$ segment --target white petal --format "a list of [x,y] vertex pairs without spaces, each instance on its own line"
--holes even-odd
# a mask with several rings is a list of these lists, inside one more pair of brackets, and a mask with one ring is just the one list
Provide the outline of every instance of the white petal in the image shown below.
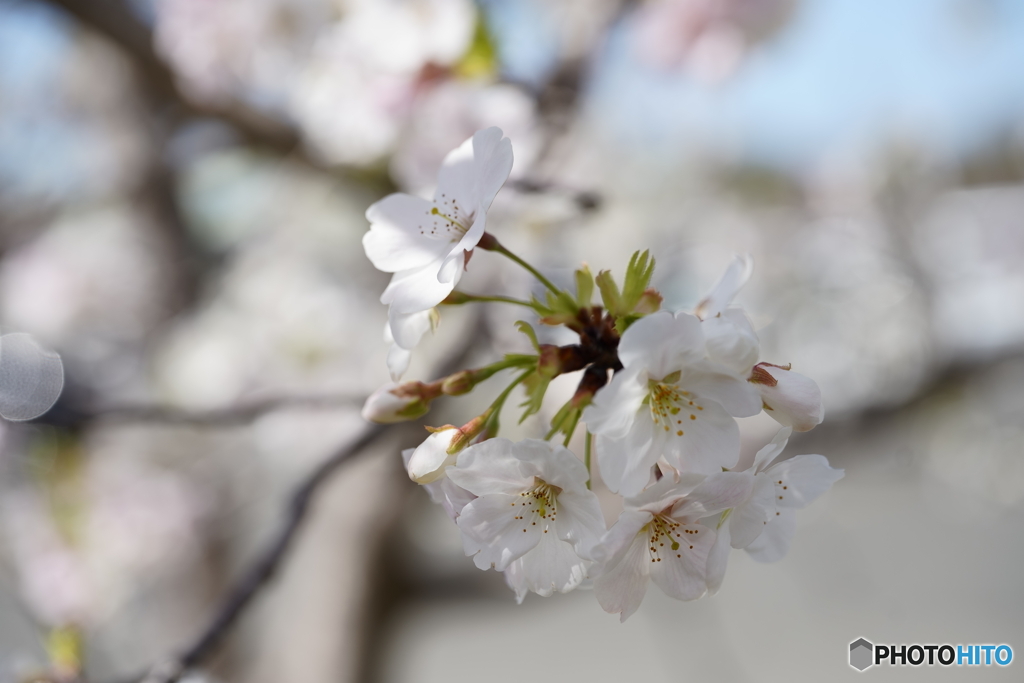
[[618,349],[619,358],[626,368],[641,367],[647,369],[652,379],[659,379],[703,358],[704,354],[704,339],[699,319],[685,313],[673,314],[667,311],[661,311],[644,317],[629,327],[622,337]]
[[510,563],[535,547],[543,534],[542,526],[533,524],[530,519],[516,519],[521,516],[520,496],[512,494],[490,494],[476,498],[464,507],[457,521],[460,530],[481,546],[477,558],[478,566],[492,566],[499,571],[504,571]]
[[659,458],[659,451],[655,450],[652,436],[654,424],[648,415],[640,415],[624,439],[615,439],[602,436],[597,437],[596,447],[597,461],[602,480],[610,490],[625,496],[631,496],[640,492],[650,481],[652,468]]
[[746,547],[762,533],[765,527],[775,516],[775,486],[767,475],[760,475],[755,478],[753,490],[750,497],[747,501],[733,509],[725,525],[730,531],[732,547],[738,549]]
[[605,566],[602,572],[594,581],[595,596],[603,609],[610,613],[621,613],[620,621],[624,621],[638,609],[646,592],[649,581],[650,561],[646,534],[637,535],[633,534],[629,543],[619,555]]
[[594,549],[606,531],[603,515],[596,495],[588,490],[584,489],[580,491],[564,491],[558,494],[558,514],[556,524],[558,537],[564,541],[571,543],[580,556],[588,559],[592,557]]
[[726,523],[719,527],[716,533],[715,541],[708,555],[706,578],[707,587],[709,595],[715,595],[722,585],[727,568],[728,560],[731,549],[730,525]]
[[706,577],[708,556],[714,543],[715,531],[701,525],[693,524],[678,527],[675,532],[675,538],[679,545],[674,551],[669,545],[656,548],[655,555],[649,561],[651,578],[665,594],[676,599],[688,601],[697,599],[703,596],[707,590]]
[[683,472],[694,472],[708,474],[719,472],[724,468],[733,468],[739,458],[740,442],[739,429],[734,419],[716,402],[697,398],[693,404],[675,416],[678,420],[677,429],[662,432],[665,441],[664,456],[672,466]]
[[477,132],[468,140],[447,155],[438,174],[436,198],[440,198],[442,193],[450,197],[456,197],[464,208],[481,207],[484,211],[488,209],[495,196],[510,174],[513,163],[511,140],[502,137],[502,130],[494,126]]
[[762,534],[744,550],[756,561],[765,563],[778,561],[783,558],[788,551],[796,531],[796,521],[795,510],[789,509],[777,509],[775,518],[766,525]]
[[713,317],[703,320],[702,327],[706,340],[707,351],[710,358],[727,366],[732,371],[743,377],[747,377],[759,358],[759,340],[749,320],[741,309],[730,308]]
[[396,382],[400,380],[407,370],[410,364],[412,355],[411,351],[403,348],[396,344],[392,344],[389,349],[386,362],[391,379]]
[[517,600],[520,604],[529,590],[546,597],[555,592],[566,593],[578,587],[586,577],[587,563],[576,554],[570,544],[560,540],[554,533],[542,534],[541,539],[537,546],[510,564],[505,571],[506,582],[516,592]]
[[754,458],[753,469],[756,472],[761,472],[777,458],[781,454],[788,442],[793,430],[789,427],[785,427],[778,431],[776,435],[770,443],[758,451]]
[[425,333],[432,328],[433,308],[403,314],[392,308],[389,311],[389,328],[394,342],[399,346],[405,349],[414,349]]
[[458,280],[447,283],[439,282],[437,278],[443,259],[438,259],[418,268],[396,272],[381,297],[381,302],[390,305],[396,313],[414,313],[431,309],[437,305],[452,292]]
[[592,403],[584,409],[583,419],[591,433],[616,438],[624,438],[629,431],[649,391],[645,372],[639,366],[625,369],[615,374],[610,382],[596,393]]
[[777,463],[764,472],[776,485],[776,507],[799,509],[805,507],[831,487],[833,483],[844,476],[843,470],[830,467],[826,458],[821,455],[802,455]]
[[517,494],[532,486],[532,475],[525,475],[520,460],[514,455],[512,442],[503,438],[494,438],[465,448],[458,456],[455,466],[447,474],[455,483],[478,496],[494,493]]
[[[701,517],[716,513],[740,504],[750,498],[754,484],[754,475],[749,472],[718,472],[708,476],[686,496],[686,503],[673,507],[673,516],[690,516],[696,514]],[[695,509],[690,506],[700,506]]]
[[618,563],[630,547],[637,535],[641,533],[641,529],[652,520],[652,515],[646,512],[626,509],[612,526],[604,535],[593,553],[595,560],[601,564],[594,572],[599,573],[602,568],[606,568]]
[[586,483],[589,476],[585,465],[573,453],[563,446],[538,439],[525,439],[512,444],[512,452],[521,464],[520,468],[524,476],[537,476],[548,483],[570,491],[587,492]]
[[762,408],[762,398],[756,387],[733,373],[725,365],[709,362],[702,362],[685,371],[678,386],[701,397],[715,401],[734,417],[748,417],[758,414]]
[[446,453],[458,431],[453,428],[433,433],[424,440],[413,452],[407,462],[407,468],[410,478],[420,484],[430,483],[444,476],[445,469],[456,462],[456,456]]
[[737,254],[726,269],[719,281],[715,284],[707,295],[698,305],[696,309],[696,315],[704,320],[713,317],[725,309],[749,279],[753,270],[753,258],[748,254]]
[[434,502],[440,504],[453,521],[457,521],[462,511],[467,504],[476,498],[475,495],[458,486],[446,476],[434,482],[424,486]]
[[820,390],[814,381],[800,374],[780,368],[763,365],[761,367],[778,382],[774,387],[759,383],[754,384],[762,396],[766,413],[782,425],[791,426],[797,432],[809,431],[823,420],[823,409]]
[[371,228],[363,237],[363,246],[369,259],[377,269],[387,272],[394,272],[421,267],[446,255],[452,246],[445,240],[435,239],[423,233],[423,227],[431,218],[432,203],[427,200],[407,194],[395,193],[388,196],[367,208],[366,217],[371,223]]
[[[625,502],[626,508],[634,508],[654,514],[659,514],[667,508],[675,505],[681,499],[686,497],[706,479],[707,475],[695,473],[684,473],[675,478],[666,475],[652,483],[640,493],[626,498]],[[697,512],[703,511],[703,507],[698,505],[693,509]]]

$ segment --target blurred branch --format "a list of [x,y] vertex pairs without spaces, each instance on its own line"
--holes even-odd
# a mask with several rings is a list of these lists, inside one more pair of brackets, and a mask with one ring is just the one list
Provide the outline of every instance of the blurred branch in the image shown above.
[[320,395],[271,397],[225,408],[202,411],[193,411],[154,405],[134,405],[114,406],[98,410],[87,415],[88,419],[117,422],[142,423],[151,423],[176,426],[207,427],[226,427],[244,425],[269,412],[291,409],[329,409],[341,406],[360,406],[365,398],[349,395]]
[[[378,181],[359,168],[329,167],[308,153],[302,144],[301,132],[291,125],[237,100],[230,100],[220,104],[195,102],[185,97],[177,86],[173,70],[154,52],[151,28],[136,17],[124,0],[43,0],[62,9],[86,26],[104,36],[122,49],[138,70],[144,85],[159,101],[176,109],[179,116],[217,119],[233,127],[247,143],[270,149],[294,159],[311,168],[357,181]],[[583,72],[582,62],[574,61],[565,65],[542,92],[537,95],[541,108],[549,116],[555,111],[574,111]],[[592,192],[571,190],[548,182],[522,180],[511,183],[519,192],[534,193],[554,192],[568,196],[581,210],[588,211],[599,208],[600,197]],[[563,120],[558,127],[562,131],[567,124]]]
[[[284,561],[308,514],[315,495],[341,466],[375,443],[388,432],[387,428],[394,425],[371,425],[364,428],[356,439],[339,450],[310,473],[296,488],[285,511],[284,523],[271,542],[255,559],[230,590],[206,627],[182,653],[168,661],[157,665],[146,675],[133,678],[144,683],[175,683],[190,670],[202,664],[213,654],[247,608],[274,576]],[[435,375],[440,376],[450,374],[463,366],[474,349],[486,344],[489,336],[480,314],[470,325],[480,333],[466,336],[464,343],[447,359],[439,365]],[[418,422],[397,426],[411,429],[417,427]]]
[[591,191],[573,189],[547,181],[541,181],[525,178],[519,179],[511,179],[507,182],[507,186],[514,190],[523,194],[560,194],[568,198],[582,211],[588,212],[599,210],[602,199],[598,193]]
[[[299,136],[294,129],[240,102],[234,101],[217,105],[196,103],[184,97],[176,85],[173,71],[155,54],[151,29],[138,18],[124,0],[45,0],[50,4],[62,9],[80,22],[119,46],[139,71],[145,87],[164,102],[178,108],[180,113],[188,116],[216,118],[228,123],[250,143],[270,148],[284,154],[302,154]],[[312,165],[317,166],[311,159],[302,158]]]
[[175,683],[189,670],[201,664],[211,655],[261,589],[269,582],[283,562],[306,517],[315,494],[338,468],[378,440],[386,431],[386,425],[373,425],[365,428],[357,439],[337,452],[309,475],[293,493],[286,511],[285,522],[273,540],[248,568],[230,591],[207,626],[191,645],[172,661],[157,666],[141,680],[145,683]]

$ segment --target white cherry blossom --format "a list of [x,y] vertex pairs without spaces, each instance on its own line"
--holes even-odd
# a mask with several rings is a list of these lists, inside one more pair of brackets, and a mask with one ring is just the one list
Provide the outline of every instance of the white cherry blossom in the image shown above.
[[830,467],[823,455],[801,455],[778,463],[772,464],[784,449],[792,432],[792,428],[786,427],[779,431],[771,443],[758,451],[751,466],[746,472],[754,475],[752,488],[748,497],[723,515],[715,545],[708,560],[708,587],[712,593],[717,592],[724,578],[730,549],[744,549],[758,562],[771,562],[779,560],[787,553],[795,531],[795,510],[804,508],[825,492],[844,475],[844,471]]
[[499,128],[493,127],[478,132],[446,157],[438,175],[437,189],[432,200],[401,193],[392,194],[372,205],[365,213],[372,227],[364,236],[363,243],[367,256],[378,270],[395,273],[380,299],[389,305],[389,326],[397,346],[407,350],[413,347],[423,333],[422,314],[439,304],[457,285],[470,254],[485,233],[487,212],[496,194],[510,174],[513,161],[511,144]]
[[761,400],[756,390],[726,365],[706,358],[702,324],[698,318],[685,313],[658,312],[636,321],[622,336],[617,353],[624,366],[586,409],[583,416],[591,432],[597,435],[597,458],[602,478],[611,490],[628,496],[636,494],[649,483],[652,466],[661,458],[678,471],[711,474],[735,465],[739,455],[739,430],[733,417],[752,416],[761,410]]
[[719,472],[711,475],[685,474],[677,481],[665,476],[638,496],[626,500],[626,508],[595,550],[594,558],[599,564],[594,583],[596,596],[603,609],[611,613],[619,613],[623,622],[639,608],[651,579],[668,596],[682,600],[695,600],[706,594],[707,558],[715,542],[715,530],[698,522],[702,518],[733,506],[749,497],[753,481],[749,473]]
[[475,564],[482,569],[492,568],[506,573],[506,580],[521,602],[529,590],[545,596],[574,589],[585,579],[591,552],[605,528],[597,498],[586,486],[589,476],[583,463],[565,448],[541,440],[529,439],[514,443],[506,439],[492,439],[465,449],[458,457],[457,465],[446,471],[450,480],[478,498],[465,505],[457,521],[466,541],[467,554],[473,554]]
[[758,337],[745,313],[739,307],[729,307],[730,303],[752,274],[753,264],[750,255],[737,255],[726,269],[721,278],[696,308],[696,315],[701,318],[709,358],[725,365],[743,377],[747,377],[761,395],[765,411],[782,425],[793,427],[795,431],[807,431],[823,421],[823,412],[820,390],[814,381],[785,367],[764,362],[758,363],[759,351]]

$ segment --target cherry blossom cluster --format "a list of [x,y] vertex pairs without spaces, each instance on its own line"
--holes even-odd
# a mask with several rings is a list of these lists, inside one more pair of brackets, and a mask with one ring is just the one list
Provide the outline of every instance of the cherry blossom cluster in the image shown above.
[[[487,211],[513,167],[512,143],[496,127],[479,131],[444,159],[432,199],[393,193],[367,209],[371,226],[362,243],[376,268],[394,274],[380,301],[390,306],[386,337],[392,344],[387,361],[393,380],[367,399],[363,417],[380,423],[421,418],[439,396],[466,394],[496,375],[510,380],[496,400],[463,426],[439,426],[416,448],[402,452],[408,474],[442,506],[460,530],[465,551],[479,568],[501,571],[521,602],[529,591],[545,596],[591,585],[602,608],[625,619],[637,610],[651,580],[668,596],[690,601],[720,589],[731,549],[743,549],[757,561],[775,561],[786,555],[795,531],[795,513],[829,489],[843,474],[819,455],[803,455],[776,462],[793,431],[808,431],[823,420],[820,392],[814,382],[784,366],[761,361],[758,337],[746,314],[731,301],[752,273],[751,259],[738,256],[692,313],[661,311],[662,296],[650,285],[656,263],[647,252],[633,254],[620,286],[608,270],[595,275],[585,266],[575,272],[574,291],[558,287],[486,231]],[[438,307],[472,302],[500,302],[531,308],[539,325],[564,326],[579,336],[578,343],[562,346],[540,343],[530,322],[518,322],[535,353],[513,353],[490,365],[458,372],[432,382],[399,382],[420,339],[439,320]],[[455,290],[476,249],[500,254],[530,271],[547,291],[529,299],[471,294]],[[545,438],[515,442],[499,437],[501,412],[510,394],[519,386],[525,392],[522,419],[539,412],[550,381],[561,375],[582,371],[575,394],[555,413]],[[749,462],[741,461],[739,419],[763,411],[783,426],[774,439]],[[592,468],[624,507],[617,521],[607,529],[596,494],[591,490]],[[586,436],[582,460],[567,448],[581,423]]]

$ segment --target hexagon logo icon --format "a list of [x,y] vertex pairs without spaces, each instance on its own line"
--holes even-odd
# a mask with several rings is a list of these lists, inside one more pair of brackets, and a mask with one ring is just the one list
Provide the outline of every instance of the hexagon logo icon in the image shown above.
[[873,644],[863,638],[860,638],[850,644],[849,665],[859,671],[863,671],[873,665]]

